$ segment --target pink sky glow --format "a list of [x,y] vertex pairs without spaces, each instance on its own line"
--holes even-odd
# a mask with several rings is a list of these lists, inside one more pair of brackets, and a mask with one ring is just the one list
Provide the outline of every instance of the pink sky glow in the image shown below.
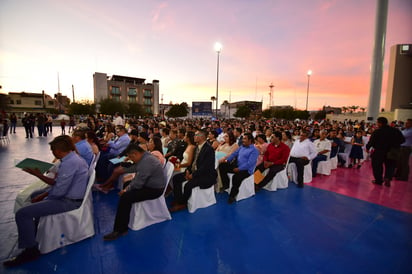
[[[310,79],[309,109],[314,110],[326,105],[337,106],[359,105],[363,108],[367,105],[370,81],[370,66],[373,46],[376,0],[348,0],[278,1],[268,0],[250,1],[246,0],[206,1],[197,0],[151,1],[104,1],[2,0],[0,4],[0,78],[1,92],[45,92],[51,95],[57,92],[57,72],[60,76],[60,88],[62,93],[71,97],[71,84],[75,87],[76,99],[93,99],[93,72],[100,72],[146,78],[148,83],[155,79],[160,80],[160,91],[165,103],[208,101],[216,92],[216,54],[213,47],[216,41],[222,42],[219,89],[219,104],[228,99],[231,93],[231,102],[243,100],[262,100],[265,108],[269,103],[269,86],[272,81],[274,85],[274,105],[291,105],[304,110],[306,100],[307,70],[311,69],[313,73]],[[385,99],[390,46],[395,44],[412,43],[412,0],[390,0],[389,7],[381,105]]]

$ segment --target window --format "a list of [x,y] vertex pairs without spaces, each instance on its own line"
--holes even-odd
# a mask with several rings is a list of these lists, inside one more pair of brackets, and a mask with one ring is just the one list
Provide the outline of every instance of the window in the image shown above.
[[151,107],[146,107],[145,110],[146,113],[151,113]]
[[54,102],[52,101],[48,101],[48,105],[51,106],[55,105],[54,104]]
[[16,100],[16,104],[20,105],[21,104],[21,100],[17,99],[19,100]]
[[144,96],[147,97],[151,97],[152,95],[151,94],[151,90],[144,90]]
[[131,103],[135,103],[137,98],[136,99],[137,93],[137,89],[135,88],[129,88],[128,91],[128,102]]
[[128,92],[128,96],[137,96],[137,92],[136,88],[129,88]]
[[120,95],[120,87],[116,86],[112,86],[111,89],[111,94],[114,95]]
[[120,102],[121,97],[120,96],[120,95],[115,96],[117,95],[113,96],[111,96],[111,100],[112,99],[117,102]]
[[36,106],[41,106],[42,104],[41,100],[35,100],[34,103]]
[[147,105],[151,105],[152,103],[151,104],[151,99],[149,98],[145,98],[144,100],[144,104]]
[[14,100],[10,99],[10,103],[9,101],[10,104],[14,104]]

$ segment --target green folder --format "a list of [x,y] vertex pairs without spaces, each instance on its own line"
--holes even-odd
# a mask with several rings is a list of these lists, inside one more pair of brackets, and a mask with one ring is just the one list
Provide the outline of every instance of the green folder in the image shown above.
[[16,167],[24,169],[24,168],[39,169],[41,173],[43,173],[50,169],[53,165],[54,164],[50,163],[34,159],[30,158],[26,158],[17,164]]

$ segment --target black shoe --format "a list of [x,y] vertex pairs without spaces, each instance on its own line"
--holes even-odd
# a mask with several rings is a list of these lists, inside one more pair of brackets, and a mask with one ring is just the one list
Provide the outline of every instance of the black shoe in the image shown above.
[[297,187],[299,188],[303,188],[304,186],[303,182],[302,184],[298,184]]
[[358,164],[357,169],[360,169],[361,167],[361,165],[359,165]]
[[390,187],[391,185],[391,181],[389,179],[385,179],[384,182],[384,186]]
[[17,256],[7,261],[3,262],[3,265],[6,267],[11,267],[18,266],[25,263],[36,260],[36,259],[40,257],[40,251],[36,248],[28,248],[24,250]]
[[108,234],[104,235],[104,240],[106,241],[110,241],[115,240],[122,236],[126,235],[128,232],[129,231],[121,232],[114,231]]
[[348,168],[352,168],[354,166],[351,164],[349,164]]
[[255,193],[259,192],[262,188],[257,185],[254,186],[255,192]]
[[232,204],[237,201],[236,200],[234,197],[229,197],[228,202],[228,204]]
[[377,185],[381,185],[384,183],[374,180],[372,180],[372,183]]

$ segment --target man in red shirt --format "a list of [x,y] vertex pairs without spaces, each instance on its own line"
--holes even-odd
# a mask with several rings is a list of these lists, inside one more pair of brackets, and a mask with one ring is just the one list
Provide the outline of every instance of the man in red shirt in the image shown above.
[[270,182],[275,176],[278,172],[284,169],[288,159],[290,151],[290,149],[285,143],[281,142],[282,136],[281,132],[275,131],[271,138],[271,142],[268,146],[266,151],[264,155],[263,161],[260,165],[255,168],[262,172],[266,169],[269,169],[269,171],[262,181],[259,184],[255,185],[255,190],[258,191]]

